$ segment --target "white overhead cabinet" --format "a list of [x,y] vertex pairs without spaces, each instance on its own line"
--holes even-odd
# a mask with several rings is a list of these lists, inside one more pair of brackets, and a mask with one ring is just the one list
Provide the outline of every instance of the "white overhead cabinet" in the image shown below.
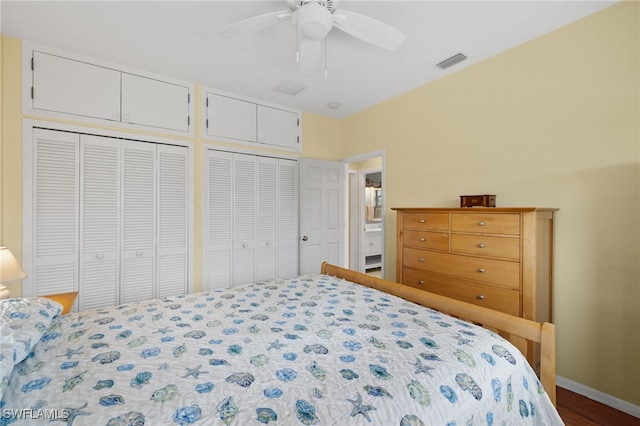
[[218,288],[264,280],[294,276],[298,274],[297,161],[293,160],[227,152],[208,149],[204,177],[204,206],[203,289]]
[[218,93],[205,90],[205,136],[209,138],[233,142],[248,143],[261,146],[270,146],[277,149],[292,151],[301,151],[300,137],[301,121],[301,115],[299,111],[276,105],[262,103],[246,98],[235,97],[229,94]]
[[73,291],[79,291],[78,306],[80,310],[187,292],[188,283],[189,187],[188,147],[158,144],[84,134],[41,129],[33,129],[33,170],[31,235],[34,252],[28,293],[39,295]]
[[43,112],[58,114],[69,114],[92,119],[105,120],[148,128],[154,130],[189,134],[191,127],[191,95],[193,85],[126,71],[92,62],[37,50],[27,51],[30,59],[31,76],[25,74],[25,84],[29,85],[29,98],[25,106],[30,107],[34,113]]

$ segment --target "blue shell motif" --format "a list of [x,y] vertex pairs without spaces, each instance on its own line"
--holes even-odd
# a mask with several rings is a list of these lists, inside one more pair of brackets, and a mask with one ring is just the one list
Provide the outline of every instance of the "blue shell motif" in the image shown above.
[[426,360],[431,361],[442,361],[442,360],[438,355],[434,354],[420,353],[419,355]]
[[114,426],[137,425],[145,425],[145,417],[141,412],[130,411],[126,413],[116,417],[112,418],[107,422],[106,426]]
[[130,381],[130,386],[136,388],[140,388],[144,385],[149,384],[149,382],[152,376],[152,373],[148,372],[144,372],[138,373],[135,377],[135,378]]
[[279,380],[284,381],[291,381],[295,379],[296,379],[297,375],[296,371],[292,369],[288,368],[284,368],[286,369],[278,370],[276,372],[276,376]]
[[235,383],[242,387],[248,387],[255,381],[255,377],[249,373],[234,373],[226,378],[225,381],[229,383]]
[[516,364],[516,360],[512,354],[505,348],[503,346],[497,345],[493,345],[492,350],[497,356],[502,358],[509,362],[510,364],[514,365]]
[[356,379],[360,377],[359,376],[357,373],[350,369],[341,369],[340,372],[343,377],[344,378],[348,380]]
[[113,394],[109,394],[111,395],[104,396],[99,399],[100,406],[101,405],[107,407],[116,405],[121,404],[125,404],[125,401],[122,395]]
[[194,423],[201,418],[201,410],[198,405],[194,404],[194,405],[184,407],[177,409],[172,418],[174,422],[182,425],[180,426]]
[[161,352],[160,348],[156,347],[152,348],[149,348],[142,351],[140,355],[141,357],[146,359],[146,358],[158,356]]
[[63,362],[60,366],[60,369],[64,370],[69,369],[75,367],[79,364],[79,361],[65,361],[67,362]]
[[493,397],[496,402],[499,402],[501,399],[501,392],[502,392],[500,380],[496,378],[493,378],[491,382],[492,391],[493,393]]
[[230,365],[229,362],[223,359],[210,359],[209,362],[210,365],[217,366],[223,365],[224,366],[228,366]]
[[495,361],[493,357],[489,354],[485,352],[482,352],[481,355],[482,358],[489,364],[493,366],[495,366]]
[[119,359],[121,355],[122,354],[118,351],[112,351],[103,353],[97,355],[92,358],[92,362],[96,362],[97,361],[101,364],[106,364],[111,363]]
[[278,388],[268,388],[264,389],[263,394],[268,398],[279,398],[282,396],[283,392]]
[[370,395],[377,397],[384,397],[393,398],[393,397],[388,391],[383,388],[379,386],[364,385],[364,390]]
[[441,385],[439,389],[441,394],[446,398],[449,402],[454,403],[458,400],[457,396],[454,390],[450,387],[445,385]]
[[193,330],[184,334],[184,337],[196,339],[200,339],[206,336],[206,332],[199,330]]
[[135,366],[134,364],[122,364],[124,365],[120,365],[115,369],[118,371],[129,371],[136,367]]
[[351,363],[355,361],[357,359],[352,355],[343,355],[338,358],[343,362],[347,363]]
[[198,393],[202,394],[211,392],[215,387],[215,384],[212,382],[205,382],[207,383],[198,384],[195,388]]
[[519,412],[522,418],[527,417],[529,416],[529,412],[528,407],[526,402],[521,399],[519,401]]
[[162,388],[155,390],[150,398],[155,402],[164,402],[172,399],[178,394],[178,390],[177,386],[173,384],[170,384]]
[[35,390],[39,390],[41,389],[50,383],[51,379],[48,377],[44,377],[44,378],[33,380],[24,385],[23,385],[22,389],[21,389],[23,393],[28,393]]
[[316,409],[312,404],[307,401],[303,400],[297,400],[296,403],[296,416],[300,422],[306,425],[312,425],[320,421],[316,414]]
[[419,339],[421,343],[422,343],[427,347],[431,349],[436,349],[439,347],[436,342],[432,339],[424,337],[422,337]]
[[239,411],[238,407],[235,404],[232,397],[228,397],[220,402],[216,407],[218,411],[220,419],[228,426],[234,421]]
[[277,417],[278,418],[276,413],[273,409],[269,408],[258,408],[256,409],[257,419],[260,423],[267,424],[271,421],[277,421]]
[[482,396],[482,390],[475,381],[475,380],[465,373],[458,373],[455,378],[456,382],[462,390],[468,390],[473,397],[477,400],[481,400]]
[[99,380],[93,388],[95,390],[100,390],[104,388],[110,388],[114,385],[114,381],[112,380]]
[[209,348],[200,348],[199,351],[199,355],[201,355],[205,356],[213,354],[213,350]]
[[400,424],[400,426],[425,426],[425,424],[421,419],[414,415],[406,415],[401,419]]
[[321,354],[323,355],[328,353],[329,351],[326,347],[320,344],[313,344],[311,345],[307,345],[304,349],[304,353],[308,353],[312,352],[316,354]]
[[326,370],[321,367],[314,361],[309,365],[305,368],[312,374],[313,377],[320,380],[325,380],[327,374]]
[[283,357],[285,360],[292,361],[296,360],[298,356],[296,353],[294,353],[290,352],[292,353],[287,353],[283,354]]
[[388,380],[392,378],[393,376],[387,372],[386,368],[382,366],[374,364],[369,364],[369,368],[375,377],[384,380]]

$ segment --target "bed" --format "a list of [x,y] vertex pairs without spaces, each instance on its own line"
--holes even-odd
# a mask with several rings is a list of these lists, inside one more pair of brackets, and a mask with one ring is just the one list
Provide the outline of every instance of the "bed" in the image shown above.
[[[42,424],[43,420],[64,422],[68,425],[247,425],[251,424],[312,425],[494,425],[511,424],[552,425],[563,424],[555,408],[554,331],[552,324],[541,324],[484,309],[324,263],[321,274],[262,282],[244,286],[59,315],[62,306],[46,298],[11,299],[2,303],[2,345],[0,357],[1,425]],[[503,337],[517,336],[541,344],[540,380],[521,353]]]

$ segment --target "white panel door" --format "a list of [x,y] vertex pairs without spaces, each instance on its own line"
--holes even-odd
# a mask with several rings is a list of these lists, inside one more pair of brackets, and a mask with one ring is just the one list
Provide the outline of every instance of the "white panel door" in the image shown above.
[[80,279],[81,285],[78,298],[80,310],[104,306],[116,305],[119,301],[120,211],[120,141],[109,138],[87,135],[81,135],[80,160],[81,167],[80,174]]
[[157,297],[165,297],[173,295],[186,293],[188,289],[189,271],[189,243],[190,221],[189,208],[190,204],[189,195],[189,153],[188,148],[180,146],[157,145],[158,168],[157,244],[158,258],[157,279]]
[[34,65],[33,78],[33,108],[116,121],[120,121],[120,72],[110,69],[40,52],[34,51],[33,56]]
[[122,72],[122,122],[185,132],[189,132],[189,88],[184,86]]
[[155,250],[156,244],[156,148],[155,144],[130,141],[121,142],[122,194],[122,233],[120,303],[128,303],[153,297],[156,278],[156,254]]
[[302,235],[300,245],[300,274],[319,273],[322,261],[326,261],[336,265],[346,267],[345,243],[345,181],[346,167],[345,163],[308,159],[301,159],[299,163],[300,167],[300,234]]
[[257,221],[257,246],[256,269],[256,281],[262,281],[276,278],[277,274],[278,234],[278,159],[274,158],[261,157],[257,157],[257,211],[255,217]]
[[240,154],[234,154],[234,168],[233,172],[234,180],[233,227],[234,232],[233,245],[233,285],[255,283],[256,235],[257,196],[256,156]]
[[203,284],[202,289],[207,290],[230,286],[232,282],[233,222],[233,154],[228,152],[208,150],[203,173],[204,178],[203,199]]
[[278,194],[278,277],[285,278],[298,275],[298,252],[299,248],[298,227],[298,162],[294,160],[279,159],[278,162],[279,171],[278,182],[279,189]]
[[238,140],[256,142],[256,104],[217,94],[207,93],[207,134],[211,136]]
[[257,141],[261,143],[297,149],[298,145],[298,114],[290,111],[287,111],[262,105],[257,105]]
[[78,290],[78,217],[77,210],[79,195],[79,135],[71,133],[34,129],[33,136],[32,230],[32,250],[26,252],[24,265],[30,276],[23,281],[23,290],[27,296],[61,293]]

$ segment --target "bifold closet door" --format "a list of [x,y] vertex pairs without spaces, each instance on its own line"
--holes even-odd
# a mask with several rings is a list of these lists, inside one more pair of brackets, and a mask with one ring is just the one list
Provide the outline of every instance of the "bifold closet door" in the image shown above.
[[157,280],[156,297],[164,297],[186,293],[188,289],[189,263],[189,249],[190,221],[189,208],[190,204],[189,193],[189,152],[187,147],[164,145],[158,144],[157,149],[157,182],[157,264]]
[[[25,268],[29,274],[30,291],[26,289],[28,295],[42,295],[78,291],[78,242],[79,154],[80,138],[78,134],[38,129],[34,129],[32,143],[32,184],[31,197],[32,203],[31,236],[30,241],[25,241],[25,255],[32,253],[32,259],[26,259]],[[33,249],[26,248],[29,243]]]
[[256,258],[256,268],[255,281],[262,281],[277,278],[278,233],[278,158],[257,157],[257,210],[255,215],[257,239]]
[[278,180],[278,277],[281,278],[293,277],[298,275],[299,240],[298,219],[298,162],[294,160],[278,159],[278,166],[279,169]]
[[255,283],[256,243],[257,197],[257,160],[256,156],[241,154],[234,154],[233,183],[234,188],[233,195],[233,285]]
[[115,139],[81,134],[80,141],[80,266],[79,270],[80,284],[78,299],[80,309],[85,309],[118,304],[120,297],[119,285],[120,281],[120,212],[121,208],[120,155],[120,141]]

